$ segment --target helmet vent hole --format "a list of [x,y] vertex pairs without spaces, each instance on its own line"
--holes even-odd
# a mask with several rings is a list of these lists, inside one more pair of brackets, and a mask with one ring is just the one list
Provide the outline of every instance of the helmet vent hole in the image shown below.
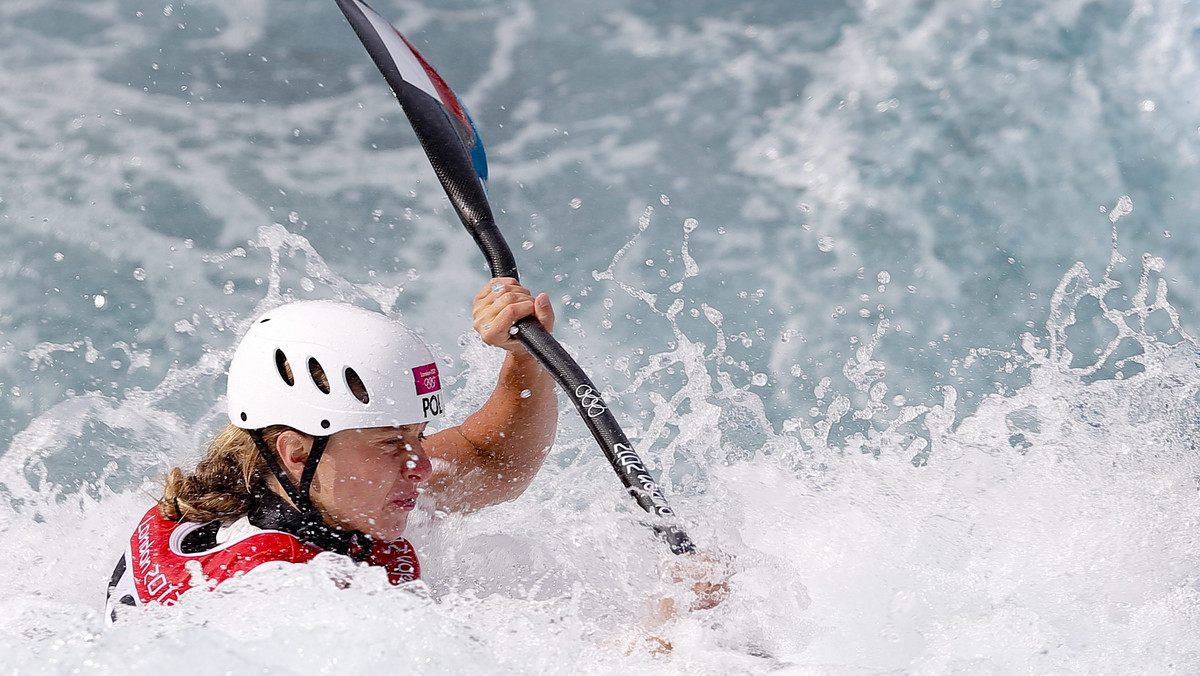
[[345,370],[345,378],[347,386],[354,397],[364,404],[369,404],[370,400],[370,396],[363,381],[353,368],[347,367]]
[[294,386],[294,379],[291,368],[286,356],[282,351],[277,349],[275,352],[275,360],[278,373],[288,386]]
[[328,379],[323,368],[315,358],[309,358],[308,363],[308,370],[313,381],[323,394],[330,394],[331,390]]

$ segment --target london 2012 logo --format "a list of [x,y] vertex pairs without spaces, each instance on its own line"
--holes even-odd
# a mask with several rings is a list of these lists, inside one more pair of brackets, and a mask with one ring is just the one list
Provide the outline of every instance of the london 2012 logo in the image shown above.
[[436,363],[433,363],[416,367],[413,370],[417,395],[424,395],[441,389],[439,375]]

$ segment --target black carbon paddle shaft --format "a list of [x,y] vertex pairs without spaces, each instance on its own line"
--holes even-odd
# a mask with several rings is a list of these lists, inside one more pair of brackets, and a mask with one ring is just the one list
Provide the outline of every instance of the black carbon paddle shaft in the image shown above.
[[[462,137],[469,132],[460,122],[457,126],[442,103],[420,88],[405,80],[386,42],[366,13],[378,14],[357,0],[335,0],[396,96],[458,216],[483,253],[493,276],[519,279],[516,263],[510,248],[495,223],[484,184],[485,166],[477,166],[468,146],[472,146],[482,157],[482,145],[471,126],[469,139]],[[657,518],[649,525],[665,539],[675,554],[695,552],[695,547],[684,531],[674,525],[674,515],[665,498],[592,382],[568,353],[532,316],[517,322],[518,339],[553,377],[571,400],[625,487],[644,510]],[[440,95],[449,94],[457,108],[462,106],[448,86]],[[379,21],[390,30],[396,30],[379,17]],[[417,54],[425,69],[433,71]]]

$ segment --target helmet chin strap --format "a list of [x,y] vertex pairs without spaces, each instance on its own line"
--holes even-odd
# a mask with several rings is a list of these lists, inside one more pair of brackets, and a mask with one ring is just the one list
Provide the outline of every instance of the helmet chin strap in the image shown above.
[[263,458],[293,504],[300,517],[300,526],[295,535],[301,539],[325,550],[346,555],[357,561],[366,560],[371,554],[373,541],[370,536],[360,531],[340,529],[327,525],[320,511],[313,503],[310,496],[311,485],[319,462],[328,444],[329,436],[315,436],[304,467],[299,484],[294,484],[282,466],[276,454],[269,449],[260,430],[247,430]]

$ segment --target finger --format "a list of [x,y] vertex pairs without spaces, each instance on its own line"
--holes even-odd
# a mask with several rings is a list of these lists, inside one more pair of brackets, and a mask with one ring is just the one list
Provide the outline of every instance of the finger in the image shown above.
[[523,318],[531,315],[535,315],[536,311],[534,300],[530,298],[520,300],[516,300],[503,306],[496,315],[496,321],[494,325],[503,326],[506,330],[514,325],[518,321]]
[[473,324],[477,332],[484,334],[490,331],[493,327],[497,326],[500,320],[498,316],[503,307],[494,305],[485,299],[476,304],[473,313]]
[[491,309],[477,317],[475,322],[476,330],[486,344],[502,347],[507,347],[517,342],[512,336],[511,330],[514,324],[522,318],[535,313],[532,299],[503,306],[497,310]]
[[490,295],[477,299],[473,307],[473,316],[476,320],[483,319],[489,322],[501,311],[506,307],[513,304],[524,302],[532,302],[532,297],[522,289],[517,291],[505,291],[495,296]]
[[509,290],[501,294],[496,296],[492,300],[490,304],[501,307],[518,303],[529,302],[533,301],[533,296],[523,289]]
[[544,329],[549,333],[553,332],[555,320],[555,314],[551,303],[548,294],[542,292],[534,299],[535,316]]
[[475,298],[476,301],[481,300],[498,292],[498,290],[505,290],[513,286],[520,286],[516,279],[509,277],[498,277],[492,279],[485,283]]

